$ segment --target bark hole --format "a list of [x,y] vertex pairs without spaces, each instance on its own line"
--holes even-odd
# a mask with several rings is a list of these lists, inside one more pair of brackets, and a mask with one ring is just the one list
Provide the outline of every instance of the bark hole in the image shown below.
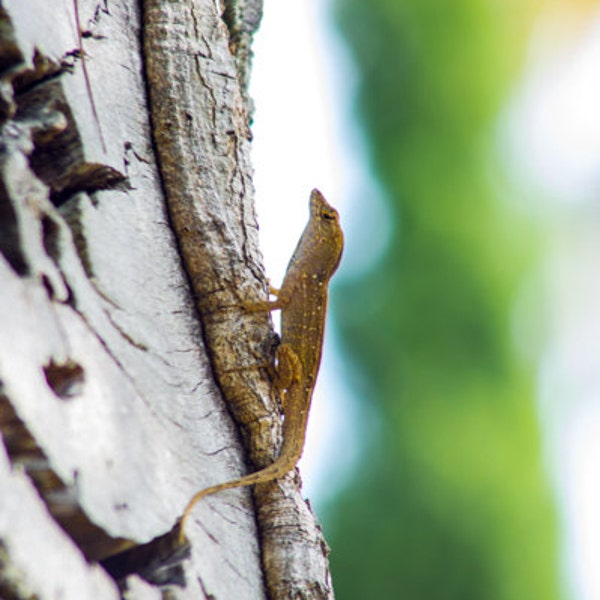
[[70,361],[60,364],[51,361],[48,365],[44,366],[44,374],[48,384],[58,397],[64,400],[68,400],[74,398],[82,393],[85,380],[85,373],[83,368],[76,362]]

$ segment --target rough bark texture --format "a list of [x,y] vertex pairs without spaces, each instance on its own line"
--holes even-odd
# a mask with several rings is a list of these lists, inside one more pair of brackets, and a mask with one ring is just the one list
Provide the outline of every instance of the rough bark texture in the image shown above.
[[[264,466],[276,456],[280,433],[279,412],[264,365],[271,359],[274,339],[268,315],[245,315],[239,303],[265,296],[265,280],[258,252],[249,156],[247,83],[250,40],[260,14],[260,1],[225,2],[225,20],[212,1],[121,3],[79,1],[85,56],[100,123],[95,122],[82,72],[72,0],[2,1],[0,11],[0,434],[0,597],[15,598],[278,598],[331,598],[325,543],[293,475],[255,491],[257,521],[249,490],[233,490],[205,500],[196,510],[188,532],[191,548],[173,548],[171,531],[189,497],[198,489],[246,472],[234,416],[254,467]],[[149,121],[147,91],[152,99],[155,148]],[[144,36],[147,79],[140,44]]]

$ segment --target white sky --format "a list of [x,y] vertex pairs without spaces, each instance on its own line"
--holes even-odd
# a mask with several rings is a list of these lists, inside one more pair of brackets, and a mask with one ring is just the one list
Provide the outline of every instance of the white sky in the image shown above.
[[535,182],[544,196],[563,204],[597,202],[600,185],[600,121],[598,117],[600,102],[600,12],[583,24],[568,14],[542,16],[531,40],[529,60],[517,95],[513,115],[513,138],[519,141],[513,146],[512,165],[524,178]]

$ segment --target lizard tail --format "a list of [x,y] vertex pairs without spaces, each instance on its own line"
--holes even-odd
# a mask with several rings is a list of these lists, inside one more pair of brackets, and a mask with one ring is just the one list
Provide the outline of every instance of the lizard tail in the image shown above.
[[[308,410],[287,412],[283,426],[283,436],[284,442],[279,456],[273,463],[262,469],[253,473],[219,484],[204,489],[196,493],[187,504],[179,525],[179,539],[183,544],[185,537],[185,525],[196,504],[203,498],[216,492],[239,487],[243,487],[274,480],[282,477],[294,468],[302,454],[304,442],[304,436],[294,435],[294,432],[305,431],[308,414]],[[294,385],[291,389],[296,389]]]
[[292,457],[291,459],[284,462],[278,460],[265,468],[254,473],[232,480],[206,488],[196,493],[187,504],[180,521],[179,528],[179,540],[183,544],[185,536],[185,525],[196,504],[203,498],[209,495],[225,490],[240,487],[244,487],[280,478],[291,470],[296,465],[296,458]]

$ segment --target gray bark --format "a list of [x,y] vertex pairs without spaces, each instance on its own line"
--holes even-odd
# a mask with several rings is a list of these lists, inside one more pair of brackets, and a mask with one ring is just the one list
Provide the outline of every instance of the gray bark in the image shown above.
[[[226,2],[225,22],[212,1],[145,2],[143,15],[137,2],[110,3],[79,0],[79,11],[93,103],[86,90],[72,0],[4,0],[1,11],[0,164],[0,434],[0,597],[14,598],[323,598],[332,596],[324,540],[293,475],[255,491],[233,490],[202,501],[190,522],[189,547],[177,547],[170,533],[190,496],[200,488],[246,473],[245,456],[258,468],[276,457],[280,433],[279,413],[265,369],[255,368],[269,360],[274,336],[266,315],[245,315],[234,304],[266,294],[257,241],[249,156],[247,83],[250,41],[260,2]],[[160,54],[162,44],[177,62],[162,98],[169,113],[161,115],[154,101],[152,120],[160,165],[154,149],[147,93],[155,94],[158,80],[145,77],[146,70],[172,68]],[[189,44],[186,48],[171,46],[180,29]],[[176,142],[173,165],[161,147]],[[178,215],[186,217],[188,228],[177,226]],[[140,44],[146,35],[146,66]],[[164,38],[153,37],[164,24]]]

